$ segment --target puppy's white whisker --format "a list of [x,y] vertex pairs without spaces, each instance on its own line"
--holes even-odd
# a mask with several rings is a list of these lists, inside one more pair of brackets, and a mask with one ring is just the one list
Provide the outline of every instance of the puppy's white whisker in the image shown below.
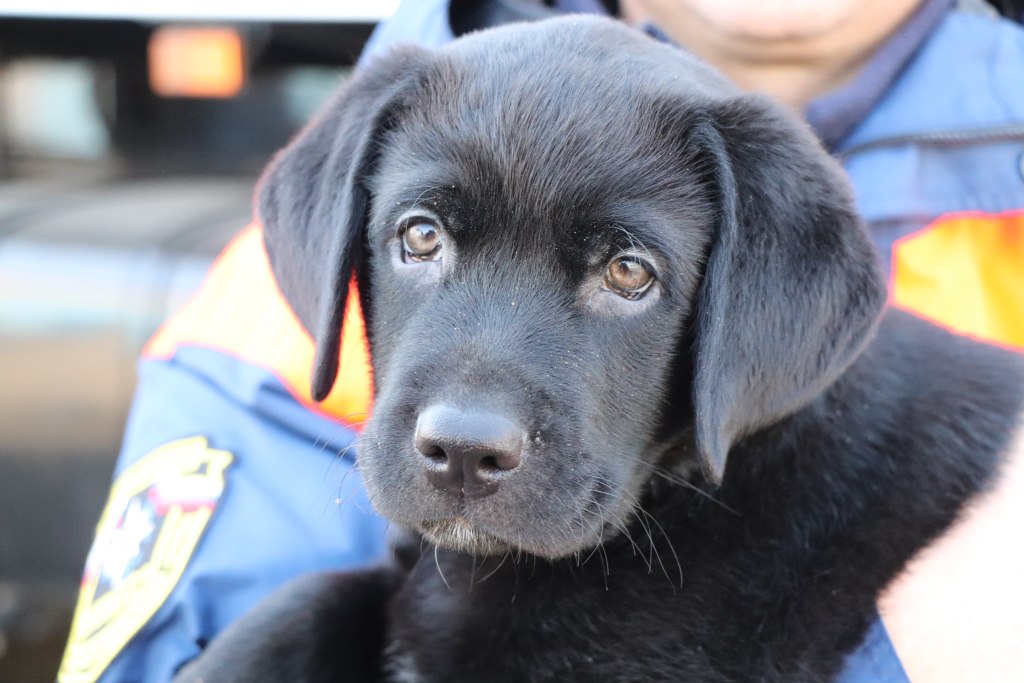
[[451,587],[448,582],[444,574],[439,561],[438,552],[438,548],[435,544],[433,554],[434,558],[435,566],[440,577],[442,581],[448,589],[451,592]]
[[504,564],[511,556],[511,550],[506,550],[501,559],[498,563],[493,569],[480,579],[479,584],[483,584],[485,582],[501,569]]
[[665,469],[658,465],[649,462],[635,456],[623,456],[634,462],[651,470],[653,474],[671,483],[682,486],[691,490],[731,513],[741,517],[741,513],[719,500],[710,493],[682,476]]

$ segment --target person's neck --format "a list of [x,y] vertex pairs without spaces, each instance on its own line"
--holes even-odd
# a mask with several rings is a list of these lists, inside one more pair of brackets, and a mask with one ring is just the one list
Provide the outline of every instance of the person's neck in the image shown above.
[[779,38],[761,38],[729,33],[717,29],[697,14],[676,6],[671,12],[643,12],[632,0],[622,0],[621,5],[624,19],[632,23],[651,21],[670,38],[713,65],[741,88],[767,94],[802,113],[811,101],[837,89],[853,80],[877,48],[900,26],[919,4],[918,0],[900,0],[882,4],[873,13],[858,15],[816,35]]
[[811,101],[846,84],[855,77],[871,52],[848,56],[845,60],[834,62],[824,58],[815,62],[788,60],[748,59],[733,55],[706,50],[698,53],[717,68],[742,89],[764,93],[789,106],[797,112],[803,112]]

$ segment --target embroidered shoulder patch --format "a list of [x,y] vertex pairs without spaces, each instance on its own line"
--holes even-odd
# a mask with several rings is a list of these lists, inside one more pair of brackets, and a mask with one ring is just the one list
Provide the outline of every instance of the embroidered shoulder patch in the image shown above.
[[87,559],[68,643],[58,676],[59,683],[94,683],[117,655],[167,599],[186,568],[225,489],[225,474],[234,457],[229,452],[210,449],[204,437],[193,437],[168,443],[145,455],[122,472],[113,485],[110,497],[98,524],[93,546]]

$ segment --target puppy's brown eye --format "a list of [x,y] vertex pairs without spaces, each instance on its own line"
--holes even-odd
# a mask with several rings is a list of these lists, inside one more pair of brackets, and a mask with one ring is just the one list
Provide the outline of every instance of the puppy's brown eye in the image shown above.
[[421,219],[415,219],[406,225],[402,234],[404,260],[417,262],[428,261],[434,261],[439,259],[443,243],[440,230],[434,223]]
[[626,255],[614,258],[609,264],[604,279],[605,285],[608,289],[622,297],[631,300],[640,298],[649,289],[655,278],[649,265],[638,257]]

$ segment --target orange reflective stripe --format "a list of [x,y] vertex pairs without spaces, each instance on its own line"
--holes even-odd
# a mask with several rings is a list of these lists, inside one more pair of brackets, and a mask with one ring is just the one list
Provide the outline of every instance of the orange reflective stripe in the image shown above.
[[314,344],[277,287],[263,245],[260,225],[250,225],[229,244],[215,262],[201,289],[185,307],[162,326],[145,347],[144,356],[155,358],[170,358],[179,346],[186,345],[215,349],[267,370],[276,376],[294,397],[309,408],[356,426],[366,418],[372,399],[372,380],[363,320],[354,287],[350,288],[341,348],[342,363],[337,382],[327,398],[319,404],[311,399],[310,382],[314,353]]
[[894,304],[930,319],[954,331],[1018,349],[1024,349],[1024,210],[1000,214],[969,213],[944,216],[924,229],[897,242],[893,247],[891,295]]

